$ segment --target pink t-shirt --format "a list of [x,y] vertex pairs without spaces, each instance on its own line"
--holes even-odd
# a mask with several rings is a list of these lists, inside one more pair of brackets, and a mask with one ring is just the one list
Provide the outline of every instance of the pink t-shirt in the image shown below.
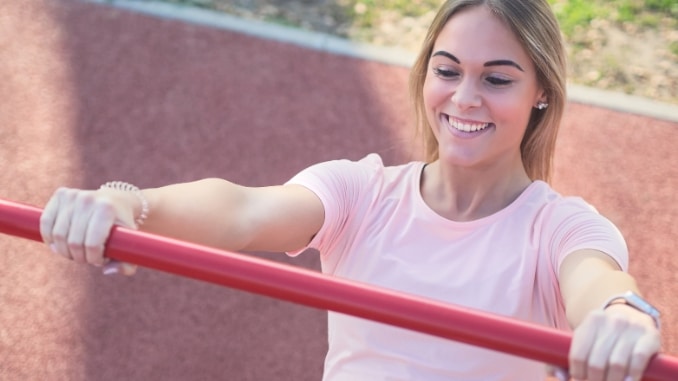
[[[424,162],[412,162],[401,166],[385,167],[378,155],[372,154],[359,161],[338,160],[317,164],[301,172],[288,182],[309,187],[321,200],[325,209],[324,225],[308,246],[320,251],[323,272],[336,276],[561,329],[569,329],[557,280],[559,265],[568,254],[579,249],[595,249],[610,254],[625,271],[628,263],[627,247],[621,235],[614,225],[579,198],[562,197],[543,182],[535,181],[508,207],[488,217],[468,222],[455,222],[438,215],[424,202],[420,192],[420,178]],[[324,381],[462,380],[467,381],[544,381],[545,365],[536,362],[342,314],[328,312],[329,348],[325,364]]]

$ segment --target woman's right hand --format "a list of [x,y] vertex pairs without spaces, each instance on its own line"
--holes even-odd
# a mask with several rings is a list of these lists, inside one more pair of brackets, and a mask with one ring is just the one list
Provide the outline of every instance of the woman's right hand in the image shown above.
[[136,229],[134,214],[135,204],[139,202],[138,198],[132,193],[112,189],[86,190],[59,188],[52,196],[44,208],[40,220],[40,231],[43,239],[53,252],[73,261],[102,267],[105,274],[121,273],[127,275],[131,275],[135,272],[136,266],[106,259],[104,255],[105,246],[111,231],[114,225],[119,225],[127,228]]

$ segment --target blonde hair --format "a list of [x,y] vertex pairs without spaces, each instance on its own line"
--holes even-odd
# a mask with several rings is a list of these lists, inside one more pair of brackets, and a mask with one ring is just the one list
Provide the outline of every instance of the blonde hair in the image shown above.
[[528,175],[533,180],[549,181],[551,176],[556,139],[566,100],[566,56],[559,26],[551,9],[546,0],[448,0],[442,5],[430,27],[420,52],[410,73],[410,90],[415,113],[417,132],[423,139],[426,161],[434,161],[438,159],[438,143],[427,120],[423,97],[423,89],[431,55],[438,35],[451,17],[462,10],[474,6],[486,6],[509,26],[533,62],[536,69],[538,82],[544,90],[549,107],[544,110],[533,109],[521,146],[522,161]]

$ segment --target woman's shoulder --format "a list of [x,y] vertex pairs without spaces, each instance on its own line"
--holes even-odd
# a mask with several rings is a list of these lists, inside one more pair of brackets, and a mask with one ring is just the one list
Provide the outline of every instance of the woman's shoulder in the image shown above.
[[422,162],[413,161],[401,164],[387,165],[379,154],[375,153],[371,153],[357,160],[351,159],[337,159],[325,161],[312,165],[301,172],[301,174],[311,174],[322,177],[355,177],[362,178],[366,180],[375,180],[380,179],[388,181],[394,179],[400,178],[409,172],[424,165]]
[[338,162],[348,166],[352,165],[358,167],[365,167],[383,171],[393,171],[395,172],[403,170],[413,166],[423,165],[423,162],[417,161],[410,161],[397,164],[386,164],[381,155],[377,153],[370,153],[365,156],[357,160],[345,159],[330,161],[327,163]]
[[530,193],[528,198],[532,203],[541,204],[542,207],[552,210],[567,211],[567,210],[576,211],[588,211],[598,213],[595,207],[580,196],[563,195],[546,182],[537,180],[530,187]]
[[580,249],[593,249],[606,253],[615,259],[623,270],[628,268],[628,249],[623,235],[614,222],[581,197],[577,196],[563,196],[544,183],[539,185],[543,193],[544,201],[540,208],[535,221],[534,230],[547,248],[559,255],[557,262],[553,263],[554,268],[558,268],[564,257],[568,254]]
[[612,221],[598,211],[596,207],[588,202],[580,196],[562,195],[545,182],[539,182],[535,184],[536,191],[531,199],[535,203],[535,207],[538,211],[537,216],[544,228],[556,229],[566,227],[589,225],[603,226],[610,231],[617,231],[616,227]]

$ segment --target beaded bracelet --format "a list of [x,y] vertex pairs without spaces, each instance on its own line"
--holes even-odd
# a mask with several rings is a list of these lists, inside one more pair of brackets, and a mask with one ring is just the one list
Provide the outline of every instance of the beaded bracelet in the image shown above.
[[135,220],[137,227],[142,226],[148,216],[149,212],[149,208],[148,203],[142,192],[138,187],[133,185],[126,182],[118,181],[112,181],[104,184],[100,186],[100,189],[110,189],[134,193],[141,202],[141,213]]

